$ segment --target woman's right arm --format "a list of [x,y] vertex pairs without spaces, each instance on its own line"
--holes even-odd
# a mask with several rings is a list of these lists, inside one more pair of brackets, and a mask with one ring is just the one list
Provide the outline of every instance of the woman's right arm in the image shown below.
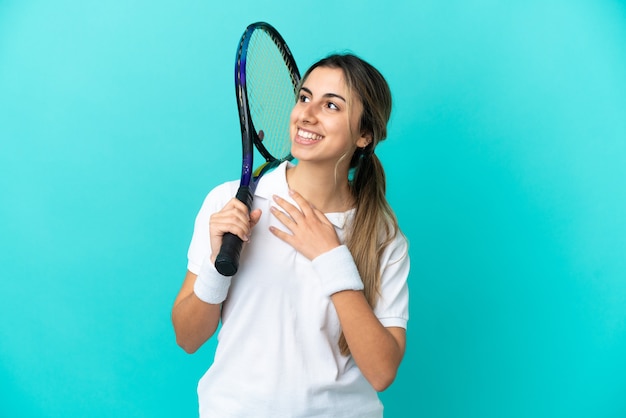
[[172,312],[172,320],[176,336],[177,344],[188,353],[193,353],[209,339],[213,335],[217,328],[220,320],[221,312],[221,304],[211,304],[204,302],[198,298],[194,292],[194,286],[197,276],[188,270],[179,293],[175,300]]
[[188,270],[181,288],[175,300],[172,312],[172,318],[177,344],[188,353],[194,353],[216,332],[221,316],[221,308],[222,302],[226,297],[230,283],[230,279],[220,275],[213,267],[216,255],[220,249],[223,235],[228,232],[238,235],[243,241],[247,241],[252,229],[261,216],[261,212],[258,208],[249,213],[247,208],[242,202],[233,198],[219,211],[211,214],[208,224],[209,240],[207,250],[212,255],[205,259],[200,270],[200,280],[195,273]]

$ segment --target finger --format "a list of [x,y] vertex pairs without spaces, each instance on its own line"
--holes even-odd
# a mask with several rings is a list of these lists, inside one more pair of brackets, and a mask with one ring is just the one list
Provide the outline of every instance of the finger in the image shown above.
[[255,226],[258,222],[260,219],[262,213],[261,209],[254,209],[250,214],[250,224],[251,228]]
[[[248,241],[252,222],[246,206],[237,200],[234,200],[230,202],[220,211],[211,215],[209,225],[210,233],[215,236],[220,237],[227,233],[231,233],[238,236],[241,240]],[[260,216],[260,210],[255,213],[255,218],[254,223],[257,222]]]
[[244,241],[247,241],[249,238],[249,227],[248,223],[244,223],[238,222],[234,223],[230,221],[226,221],[218,219],[211,221],[210,226],[211,235],[215,235],[220,237],[227,233],[231,233],[237,236]]
[[[307,218],[311,218],[316,219],[322,223],[326,225],[331,225],[331,223],[326,216],[322,211],[318,209],[307,200],[299,193],[294,190],[290,190],[289,193],[298,205],[299,209],[298,214]],[[283,199],[284,202],[289,203]],[[296,207],[292,205],[292,207]],[[297,222],[297,218],[295,218]]]
[[235,209],[241,212],[246,214],[246,217],[249,213],[249,210],[245,203],[236,198],[232,198],[226,205],[222,210],[222,211],[231,209]]
[[275,207],[271,207],[270,209],[273,215],[284,225],[289,229],[292,230],[293,224],[297,224],[293,219],[293,218],[288,215],[277,208]]
[[282,240],[291,245],[291,241],[293,237],[293,236],[271,225],[269,229],[271,233],[272,233],[277,237]]
[[301,194],[294,190],[290,189],[289,192],[290,195],[298,205],[299,207],[301,212],[306,216],[313,211],[314,208],[313,205],[308,202]]
[[211,216],[210,222],[216,226],[220,227],[222,229],[226,228],[227,230],[223,232],[233,232],[228,229],[228,225],[238,226],[241,228],[245,228],[249,227],[250,223],[250,218],[247,212],[242,212],[236,209],[232,209],[227,211],[219,212]]
[[297,222],[298,218],[303,215],[299,208],[279,196],[275,195],[273,197],[276,204],[286,212],[293,220]]
[[321,222],[328,225],[332,225],[332,224],[328,219],[325,213],[318,209],[313,206],[311,206],[311,210],[314,215]]

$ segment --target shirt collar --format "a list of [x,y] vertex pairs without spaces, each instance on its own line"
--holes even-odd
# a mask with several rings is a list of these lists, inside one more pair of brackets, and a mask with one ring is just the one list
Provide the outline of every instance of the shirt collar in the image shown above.
[[[291,203],[296,204],[289,196],[289,189],[286,178],[286,172],[288,167],[293,167],[294,164],[286,160],[273,170],[264,175],[259,182],[255,191],[255,198],[260,197],[271,201],[273,195],[279,195]],[[343,229],[348,221],[354,216],[355,209],[351,209],[345,212],[341,212],[325,213],[326,217],[336,228]]]

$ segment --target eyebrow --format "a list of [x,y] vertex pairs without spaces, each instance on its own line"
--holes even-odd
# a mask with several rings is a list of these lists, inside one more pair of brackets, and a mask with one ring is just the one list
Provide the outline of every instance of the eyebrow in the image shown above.
[[[347,100],[343,97],[340,95],[333,93],[327,93],[323,95],[323,97],[330,98],[337,98],[347,103]],[[301,87],[300,91],[304,91],[312,96],[313,96],[313,94],[311,90],[306,87]]]

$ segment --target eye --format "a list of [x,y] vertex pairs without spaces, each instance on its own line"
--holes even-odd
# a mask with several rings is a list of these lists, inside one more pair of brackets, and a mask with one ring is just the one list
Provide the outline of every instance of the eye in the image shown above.
[[302,93],[299,97],[299,102],[309,102],[310,100],[311,99],[307,96],[303,94]]
[[330,109],[333,110],[339,110],[339,107],[333,102],[328,102],[326,106]]

